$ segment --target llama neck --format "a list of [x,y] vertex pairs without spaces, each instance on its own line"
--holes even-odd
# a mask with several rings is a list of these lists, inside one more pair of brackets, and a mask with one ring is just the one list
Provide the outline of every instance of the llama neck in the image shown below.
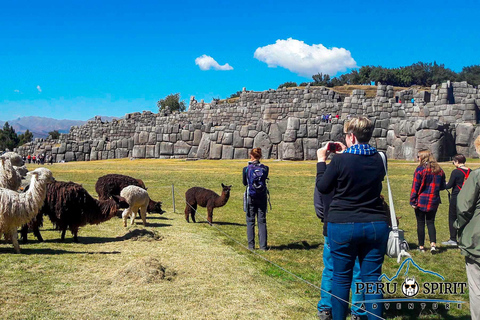
[[46,192],[47,186],[44,181],[38,181],[36,177],[32,177],[32,179],[28,190],[24,193],[19,195],[21,202],[24,206],[24,210],[17,211],[18,215],[25,221],[24,223],[28,222],[36,215],[43,204],[46,196]]
[[97,200],[95,199],[98,209],[98,214],[94,218],[95,221],[91,221],[90,223],[97,223],[106,221],[110,219],[114,216],[117,211],[117,206],[114,200],[113,199],[101,200]]
[[229,192],[222,191],[221,197],[220,195],[215,201],[215,206],[218,207],[224,206],[227,202],[229,198]]

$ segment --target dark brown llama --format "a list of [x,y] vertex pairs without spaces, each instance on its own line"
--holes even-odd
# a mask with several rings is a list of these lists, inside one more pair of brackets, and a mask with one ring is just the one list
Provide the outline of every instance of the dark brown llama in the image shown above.
[[188,190],[185,194],[186,203],[185,214],[186,221],[189,222],[189,216],[190,214],[194,223],[196,222],[195,217],[196,210],[198,205],[207,208],[207,219],[209,224],[212,225],[213,208],[215,208],[224,206],[227,202],[229,198],[230,194],[231,186],[227,186],[222,183],[222,192],[220,196],[211,190],[199,187],[193,187]]
[[74,237],[74,242],[78,242],[77,236],[79,228],[88,224],[98,224],[106,221],[115,216],[119,208],[128,208],[128,204],[124,198],[115,195],[106,200],[95,200],[81,185],[71,182],[66,182],[58,181],[47,186],[47,194],[42,207],[35,218],[28,224],[23,226],[21,234],[23,242],[26,243],[28,230],[29,228],[33,230],[34,234],[40,242],[43,240],[39,231],[39,227],[43,225],[43,215],[48,216],[56,229],[61,231],[61,240],[65,239],[66,230],[70,229]]

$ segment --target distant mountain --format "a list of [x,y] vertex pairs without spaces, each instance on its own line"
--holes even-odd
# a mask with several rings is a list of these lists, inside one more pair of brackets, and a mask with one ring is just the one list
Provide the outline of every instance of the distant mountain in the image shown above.
[[[12,120],[7,121],[15,130],[17,134],[20,133],[24,133],[27,129],[32,132],[35,138],[44,138],[48,137],[48,133],[54,130],[58,130],[61,133],[69,133],[71,126],[80,126],[86,123],[88,121],[62,119],[62,120],[50,118],[42,117],[29,116],[27,117],[23,117]],[[113,117],[101,116],[103,121],[111,121],[114,119],[120,119],[117,117]],[[4,126],[5,121],[0,121],[0,128]],[[94,118],[88,119],[93,120]]]

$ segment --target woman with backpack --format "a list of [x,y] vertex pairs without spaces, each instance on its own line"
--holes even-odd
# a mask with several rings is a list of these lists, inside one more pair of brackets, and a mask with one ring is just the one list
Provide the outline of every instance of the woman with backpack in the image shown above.
[[243,168],[243,183],[246,187],[245,198],[245,206],[247,229],[248,246],[250,250],[255,250],[255,219],[257,219],[259,244],[260,250],[267,250],[267,228],[266,224],[267,202],[268,192],[266,184],[266,180],[268,179],[269,168],[259,162],[262,157],[262,152],[261,148],[254,148],[250,153],[250,160],[247,166]]
[[425,252],[424,244],[425,240],[425,224],[426,224],[431,245],[430,250],[432,254],[437,253],[436,244],[436,239],[435,218],[438,207],[441,202],[440,195],[440,190],[445,189],[445,174],[435,159],[432,153],[427,148],[419,151],[417,157],[419,164],[414,173],[414,177],[410,197],[410,205],[414,208],[417,221],[417,233],[420,252]]
[[453,157],[453,165],[457,168],[452,171],[449,181],[446,185],[445,189],[452,189],[450,198],[449,213],[449,224],[450,238],[448,241],[442,242],[442,245],[451,246],[457,246],[457,229],[453,226],[454,222],[457,218],[457,197],[465,182],[469,175],[472,170],[465,166],[466,160],[465,156],[462,154],[458,154]]

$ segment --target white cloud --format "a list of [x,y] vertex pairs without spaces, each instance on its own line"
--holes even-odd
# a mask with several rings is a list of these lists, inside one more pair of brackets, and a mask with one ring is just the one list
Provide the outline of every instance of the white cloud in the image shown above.
[[257,48],[254,54],[255,58],[263,62],[267,63],[269,67],[275,67],[279,66],[287,69],[301,76],[309,77],[320,72],[326,74],[333,76],[340,71],[346,71],[347,68],[357,68],[356,61],[352,58],[350,51],[343,48],[338,48],[334,47],[329,49],[321,44],[308,45],[301,41],[290,38],[286,40],[278,40],[273,44]]
[[43,92],[42,91],[41,87],[38,85],[36,86],[38,87],[36,87],[39,93]]
[[212,68],[216,70],[226,71],[229,70],[233,70],[233,67],[232,67],[227,63],[223,65],[219,65],[218,61],[217,63],[212,57],[205,55],[200,56],[195,59],[195,64],[199,66],[201,70],[209,70]]

